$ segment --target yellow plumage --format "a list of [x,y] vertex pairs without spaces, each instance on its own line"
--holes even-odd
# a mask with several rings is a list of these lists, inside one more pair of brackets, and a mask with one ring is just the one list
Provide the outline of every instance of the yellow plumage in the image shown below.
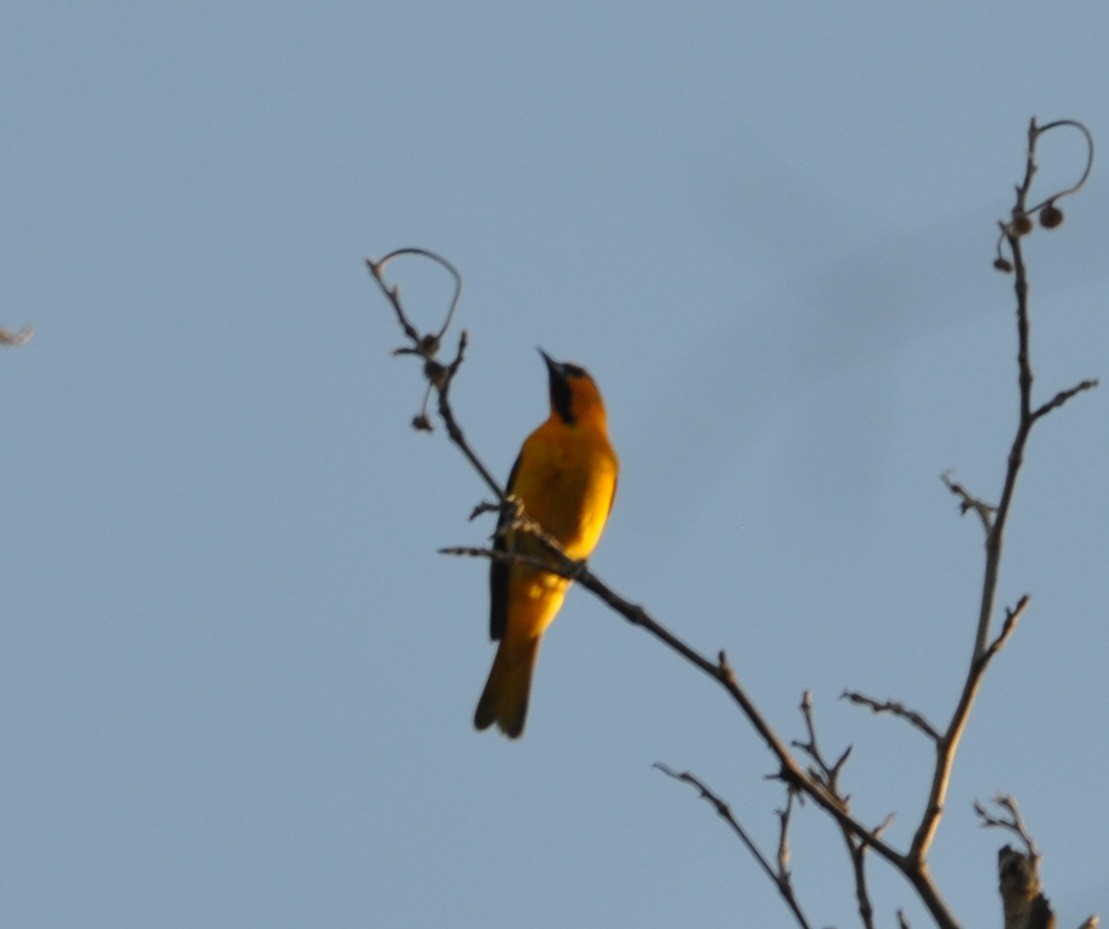
[[[507,491],[522,501],[526,515],[537,522],[575,559],[587,558],[598,542],[611,508],[617,483],[618,459],[608,440],[605,408],[591,375],[576,365],[558,363],[542,352],[549,371],[551,414],[525,441],[509,478]],[[490,636],[500,642],[491,671],[475,713],[474,726],[483,730],[494,723],[510,738],[520,737],[525,723],[533,669],[542,635],[558,613],[570,581],[532,567],[493,562],[490,578],[491,599]],[[525,533],[510,532],[497,542],[498,548],[544,558],[541,544]]]

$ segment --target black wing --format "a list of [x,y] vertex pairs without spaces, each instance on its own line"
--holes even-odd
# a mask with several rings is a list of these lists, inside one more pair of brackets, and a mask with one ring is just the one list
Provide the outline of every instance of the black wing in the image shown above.
[[[490,636],[493,641],[501,640],[506,632],[508,599],[509,565],[493,560],[490,571]],[[512,493],[520,464],[520,457],[518,456],[512,468],[507,484],[507,492]],[[499,533],[494,540],[493,549],[497,551],[507,551],[507,542]],[[504,517],[498,523],[498,529],[503,525]]]

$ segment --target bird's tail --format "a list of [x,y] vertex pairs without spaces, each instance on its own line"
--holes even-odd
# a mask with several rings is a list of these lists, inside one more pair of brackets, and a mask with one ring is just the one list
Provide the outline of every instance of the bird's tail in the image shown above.
[[501,731],[511,738],[518,738],[523,732],[527,711],[532,677],[541,637],[536,636],[519,641],[513,641],[506,637],[499,645],[490,674],[476,709],[474,717],[475,728],[483,731],[495,722]]

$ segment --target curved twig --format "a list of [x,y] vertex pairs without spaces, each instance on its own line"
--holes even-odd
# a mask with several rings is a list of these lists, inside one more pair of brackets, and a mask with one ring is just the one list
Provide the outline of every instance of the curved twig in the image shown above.
[[[429,338],[434,340],[436,351],[451,323],[460,298],[462,286],[462,276],[454,265],[436,252],[418,247],[404,247],[390,252],[378,261],[368,257],[365,262],[373,277],[377,280],[396,311],[401,326],[416,345],[420,345],[428,336],[421,337],[408,320],[401,307],[399,286],[395,285],[389,287],[384,281],[384,271],[387,264],[397,257],[408,255],[413,255],[427,258],[439,264],[451,274],[455,283],[454,293],[444,321],[438,332]],[[410,350],[401,350],[400,353],[416,353],[426,356],[424,351],[414,348]]]
[[779,846],[777,871],[773,866],[731,811],[729,804],[688,771],[678,772],[659,762],[654,762],[654,767],[671,778],[689,784],[699,791],[700,796],[712,805],[720,817],[726,821],[776,888],[802,929],[812,929],[794,891],[791,872],[788,867],[788,854],[783,854],[792,801],[787,801],[787,808],[781,813],[782,830]]
[[1043,126],[1036,127],[1034,118],[1032,125],[1037,136],[1042,136],[1054,129],[1067,126],[1077,128],[1084,136],[1087,148],[1087,161],[1080,179],[1072,186],[1045,199],[1035,206],[1027,209],[1027,213],[1035,213],[1044,206],[1076,192],[1082,188],[1091,174],[1094,162],[1095,152],[1095,144],[1092,135],[1087,127],[1078,120],[1070,119],[1062,119],[1053,121]]

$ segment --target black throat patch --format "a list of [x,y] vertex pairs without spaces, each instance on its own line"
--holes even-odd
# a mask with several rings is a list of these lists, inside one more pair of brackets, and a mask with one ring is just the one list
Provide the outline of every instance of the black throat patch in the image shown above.
[[567,377],[568,367],[563,365],[561,371],[551,367],[549,374],[549,386],[552,405],[561,420],[568,425],[575,425],[576,419],[572,404],[572,392]]

